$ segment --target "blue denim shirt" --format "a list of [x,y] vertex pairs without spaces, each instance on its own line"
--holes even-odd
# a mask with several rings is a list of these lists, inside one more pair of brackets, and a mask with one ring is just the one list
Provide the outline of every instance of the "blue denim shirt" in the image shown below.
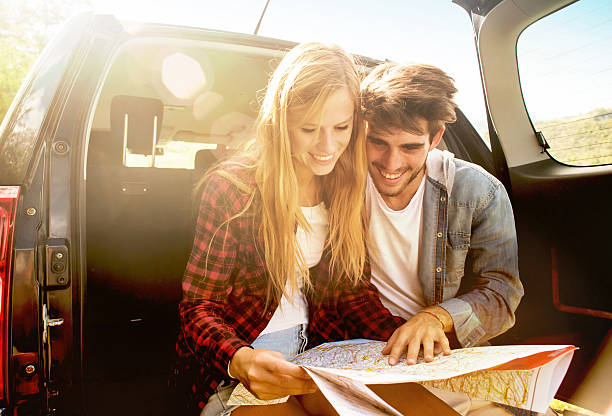
[[[504,186],[494,177],[477,165],[454,158],[452,153],[433,150],[428,157],[423,209],[423,216],[419,266],[419,277],[427,305],[439,305],[449,312],[453,319],[457,337],[461,345],[465,347],[481,344],[512,327],[515,321],[514,313],[524,292],[519,277],[516,233],[512,208]],[[459,287],[467,274],[474,277],[471,287]]]

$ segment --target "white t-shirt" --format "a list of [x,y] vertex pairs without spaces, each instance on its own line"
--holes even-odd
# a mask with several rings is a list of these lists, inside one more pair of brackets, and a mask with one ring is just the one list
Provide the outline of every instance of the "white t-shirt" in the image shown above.
[[[298,226],[296,234],[296,241],[303,255],[307,267],[312,267],[319,263],[321,258],[325,242],[328,232],[328,212],[324,204],[320,203],[319,205],[312,207],[301,207],[302,212],[312,229],[312,232],[306,232],[303,228]],[[308,323],[308,310],[306,301],[300,284],[300,289],[292,294],[288,285],[286,287],[286,291],[290,297],[282,296],[280,303],[268,324],[260,334],[270,333],[290,328],[300,324],[304,324]]]
[[426,306],[421,286],[418,277],[419,252],[422,221],[423,199],[425,184],[424,178],[410,202],[403,210],[395,211],[389,208],[376,188],[369,174],[366,189],[366,209],[369,216],[369,251],[372,275],[372,282],[379,290],[382,303],[394,314],[407,319]]

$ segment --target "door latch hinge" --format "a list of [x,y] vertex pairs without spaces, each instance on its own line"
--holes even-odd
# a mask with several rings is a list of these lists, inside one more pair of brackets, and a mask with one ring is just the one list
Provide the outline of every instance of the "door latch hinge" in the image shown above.
[[42,312],[43,330],[42,338],[45,345],[48,341],[48,335],[49,327],[61,326],[64,322],[64,318],[51,318],[49,317],[46,304],[44,304]]

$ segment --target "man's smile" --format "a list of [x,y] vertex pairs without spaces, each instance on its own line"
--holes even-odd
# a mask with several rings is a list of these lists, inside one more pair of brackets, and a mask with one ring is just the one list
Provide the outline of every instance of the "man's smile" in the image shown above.
[[403,168],[398,171],[393,172],[389,172],[385,170],[379,165],[377,163],[373,163],[373,165],[377,170],[381,176],[385,179],[385,182],[396,183],[394,182],[399,182],[399,181],[402,177],[409,169],[405,168]]

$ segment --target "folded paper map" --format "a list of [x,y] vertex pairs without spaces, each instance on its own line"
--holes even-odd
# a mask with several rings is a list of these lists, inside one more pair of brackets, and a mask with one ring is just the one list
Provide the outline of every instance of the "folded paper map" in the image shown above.
[[[420,356],[416,365],[405,365],[405,356],[395,367],[388,364],[388,357],[381,353],[386,342],[361,339],[322,344],[297,356],[292,362],[303,367],[311,376],[331,404],[341,415],[360,414],[400,414],[371,391],[366,385],[415,382],[445,390],[465,393],[476,399],[488,400],[520,408],[542,412],[546,411],[565,375],[576,347],[567,345],[529,345],[476,347],[453,350],[450,356],[438,355],[428,364]],[[270,404],[285,401],[287,398],[274,401],[259,401],[239,383],[232,395],[229,404]]]

